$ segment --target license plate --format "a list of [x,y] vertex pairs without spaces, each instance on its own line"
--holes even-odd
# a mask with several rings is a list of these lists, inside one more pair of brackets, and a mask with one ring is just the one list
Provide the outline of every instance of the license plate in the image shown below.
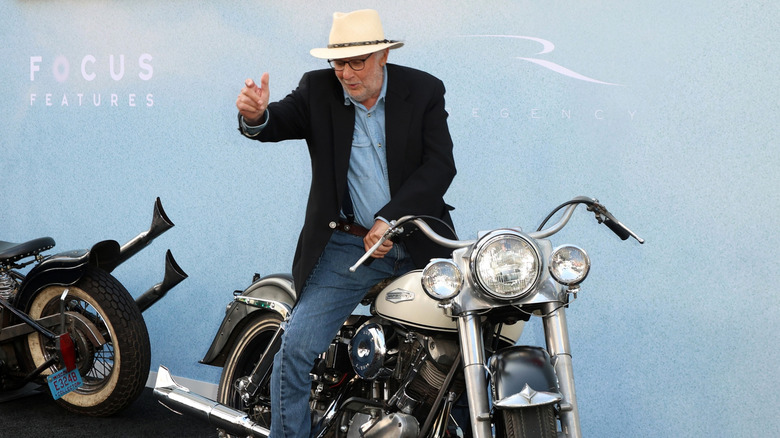
[[64,368],[47,377],[48,385],[55,401],[58,399],[82,385],[82,378],[77,367],[68,373]]

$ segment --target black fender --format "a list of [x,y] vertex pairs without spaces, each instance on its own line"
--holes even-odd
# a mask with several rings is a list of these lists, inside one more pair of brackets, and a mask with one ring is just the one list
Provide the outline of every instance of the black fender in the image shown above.
[[71,286],[80,280],[88,266],[103,268],[107,263],[111,263],[119,256],[120,248],[119,244],[113,240],[107,240],[96,243],[90,250],[75,250],[51,255],[40,262],[25,276],[14,302],[15,307],[27,311],[35,295],[43,288],[54,285],[61,286]]
[[[234,300],[227,307],[225,316],[206,354],[200,363],[221,367],[224,365],[228,354],[231,350],[236,338],[245,325],[256,312],[277,312],[284,318],[286,314],[286,309],[292,309],[296,301],[296,294],[291,274],[273,274],[255,280],[248,288],[237,294]],[[264,303],[281,303],[284,308],[272,307],[258,303],[254,303],[244,297],[262,299]]]
[[543,348],[531,346],[511,346],[499,351],[490,358],[488,368],[491,378],[491,386],[493,399],[497,408],[513,408],[554,403],[561,399],[557,382],[557,377],[548,352]]

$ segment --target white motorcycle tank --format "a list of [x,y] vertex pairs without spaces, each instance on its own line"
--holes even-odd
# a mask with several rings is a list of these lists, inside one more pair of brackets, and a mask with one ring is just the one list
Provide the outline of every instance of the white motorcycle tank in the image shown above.
[[[422,270],[414,270],[396,279],[386,286],[378,295],[374,303],[375,312],[380,316],[389,320],[423,329],[452,332],[457,332],[457,322],[445,313],[444,309],[438,307],[438,302],[427,295],[423,289],[421,281]],[[524,321],[509,325],[504,325],[501,334],[502,340],[513,344],[520,338],[524,325]]]

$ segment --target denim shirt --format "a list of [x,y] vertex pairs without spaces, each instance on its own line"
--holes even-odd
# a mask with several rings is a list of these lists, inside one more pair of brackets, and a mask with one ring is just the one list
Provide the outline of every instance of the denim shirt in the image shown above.
[[369,229],[373,226],[375,219],[375,214],[391,200],[387,164],[385,138],[385,99],[387,84],[387,69],[385,65],[383,83],[379,97],[375,105],[369,110],[362,104],[353,100],[345,90],[345,105],[355,105],[355,124],[348,173],[348,181],[349,191],[355,216],[355,222]]

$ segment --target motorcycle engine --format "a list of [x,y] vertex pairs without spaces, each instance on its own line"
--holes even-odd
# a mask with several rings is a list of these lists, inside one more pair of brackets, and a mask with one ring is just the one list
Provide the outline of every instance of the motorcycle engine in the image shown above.
[[368,414],[359,413],[353,416],[352,421],[353,427],[350,427],[346,438],[416,438],[419,433],[419,425],[415,417],[407,414],[399,413],[391,413],[373,417]]
[[[438,394],[445,382],[447,374],[457,359],[459,350],[457,339],[451,335],[441,334],[426,335],[388,324],[380,319],[375,318],[367,321],[357,328],[348,344],[349,357],[354,371],[367,387],[365,397],[376,402],[373,407],[366,405],[356,411],[349,422],[347,437],[416,437],[423,422],[434,407],[439,405]],[[464,386],[460,372],[450,392],[462,393]],[[376,407],[390,405],[393,411]]]

